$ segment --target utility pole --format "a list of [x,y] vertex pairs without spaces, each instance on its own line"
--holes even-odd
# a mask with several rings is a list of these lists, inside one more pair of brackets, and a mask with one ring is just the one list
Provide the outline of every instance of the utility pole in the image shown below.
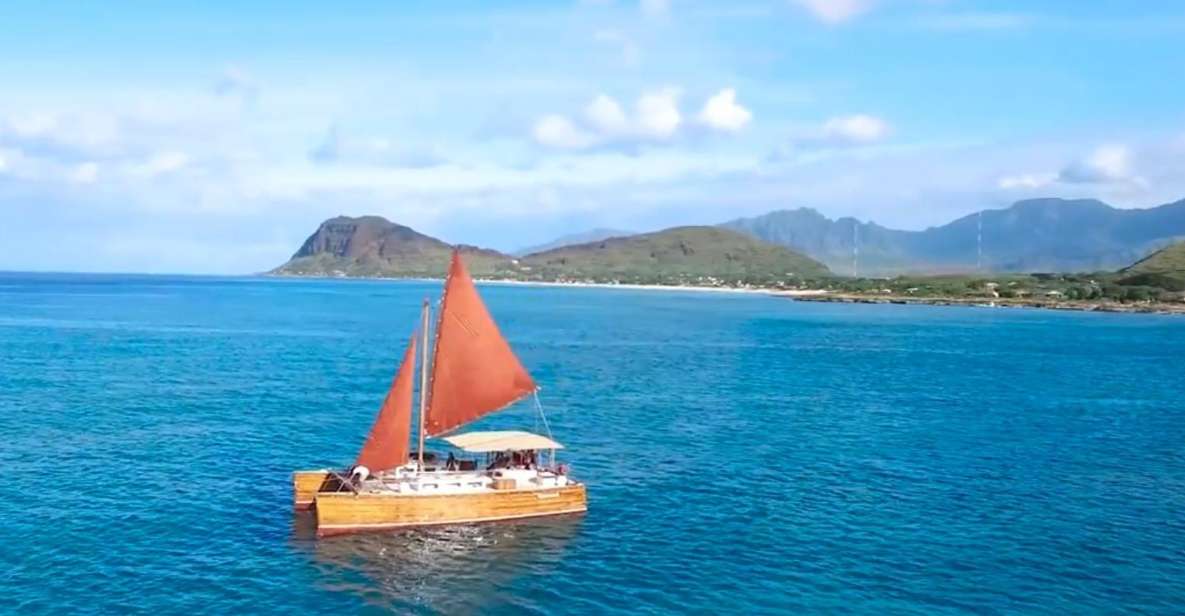
[[977,218],[977,272],[982,272],[982,225],[983,211],[979,210]]
[[859,239],[858,232],[858,221],[853,218],[853,278],[859,278],[858,260],[859,254],[858,243]]

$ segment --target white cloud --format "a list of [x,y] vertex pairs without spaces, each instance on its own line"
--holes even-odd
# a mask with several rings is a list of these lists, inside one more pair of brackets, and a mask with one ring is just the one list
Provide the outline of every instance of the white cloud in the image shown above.
[[[4,148],[0,143],[0,179],[15,179],[38,182],[44,181],[55,182],[62,180],[64,165],[54,160],[31,157],[18,148]],[[4,187],[0,183],[0,188]]]
[[682,122],[682,116],[678,108],[678,89],[664,88],[642,94],[635,104],[633,114],[628,114],[619,102],[606,94],[599,94],[585,106],[581,120],[574,120],[560,114],[549,114],[537,120],[532,129],[532,136],[535,142],[543,146],[561,149],[586,149],[595,147],[615,145],[633,145],[641,141],[663,141],[673,136]]
[[837,24],[848,21],[863,14],[872,9],[874,3],[873,0],[790,0],[795,4],[808,12],[817,19],[828,24]]
[[335,124],[328,129],[325,137],[320,144],[313,149],[310,153],[310,158],[317,162],[336,162],[341,156],[343,148],[342,139],[339,130]]
[[171,173],[178,171],[187,166],[190,161],[189,156],[182,152],[176,151],[159,152],[144,162],[133,165],[131,169],[132,173],[148,177],[154,177]]
[[837,144],[866,144],[882,140],[890,133],[890,126],[883,120],[877,117],[865,114],[852,115],[835,117],[826,121],[821,129],[824,140]]
[[737,132],[746,126],[752,118],[752,113],[736,101],[736,93],[734,89],[728,87],[708,99],[698,116],[699,122],[713,129],[729,132]]
[[1051,173],[1028,173],[1001,177],[997,182],[997,187],[1004,190],[1014,190],[1043,188],[1052,184],[1057,180],[1057,174]]
[[637,43],[629,36],[619,30],[609,29],[597,31],[593,36],[596,41],[616,46],[620,49],[621,59],[623,64],[628,67],[635,67],[640,63],[641,57],[641,49]]
[[[671,143],[684,135],[689,124],[680,107],[681,90],[670,86],[644,92],[638,97],[630,113],[613,97],[603,94],[596,96],[584,107],[582,115],[575,119],[559,114],[550,114],[537,120],[532,129],[532,137],[539,145],[561,149],[585,149],[611,147],[631,149],[642,144]],[[727,88],[719,91],[707,100],[691,124],[709,131],[736,133],[751,121],[752,113],[737,102],[735,89]]]
[[643,13],[649,16],[663,16],[668,14],[670,10],[671,0],[640,0],[639,6]]
[[16,116],[8,118],[7,125],[9,132],[20,137],[35,137],[47,135],[58,126],[58,122],[54,115],[42,112],[35,112]]
[[917,26],[923,29],[949,32],[972,31],[990,31],[1013,30],[1029,27],[1037,21],[1033,15],[1017,13],[970,12],[960,13],[939,14],[920,16],[916,21]]
[[[96,186],[95,194],[124,195],[124,199],[141,203],[171,199],[190,203],[193,192],[211,192],[209,188],[188,186],[172,182],[167,186],[153,182],[155,178],[193,168],[195,160],[211,163],[222,172],[231,172],[237,158],[254,157],[258,151],[250,145],[252,136],[238,112],[228,113],[229,106],[209,91],[205,96],[156,94],[150,97],[137,95],[101,103],[60,103],[62,107],[28,105],[25,110],[0,118],[0,150],[5,154],[8,178],[16,179],[47,193],[66,191],[78,199],[83,186]],[[222,186],[237,178],[223,178]],[[187,195],[177,193],[194,189]]]
[[[1171,142],[1144,144],[1134,151],[1125,144],[1106,144],[1098,146],[1067,164],[1058,172],[1023,173],[1003,176],[997,182],[997,187],[1006,190],[1026,190],[1056,188],[1059,193],[1106,198],[1128,199],[1133,195],[1148,195],[1156,183],[1161,194],[1168,194],[1185,179],[1185,175],[1172,168],[1170,161],[1180,160],[1180,150],[1175,150]],[[1136,174],[1134,161],[1138,152],[1142,168],[1150,175]]]
[[660,90],[642,95],[636,103],[637,126],[639,133],[645,136],[657,139],[667,139],[674,135],[682,122],[682,116],[678,107],[679,91],[675,88],[664,88]]
[[890,125],[884,120],[878,117],[866,114],[854,114],[832,117],[819,125],[797,129],[791,136],[788,147],[779,148],[772,157],[783,160],[796,147],[806,149],[846,148],[871,145],[886,139],[892,131]]
[[125,148],[120,129],[120,119],[110,114],[100,114],[91,112],[65,114],[40,111],[11,116],[0,121],[0,144],[18,149],[27,155],[67,161],[76,161],[98,156],[113,156]]
[[99,167],[97,163],[89,161],[76,166],[70,175],[70,180],[76,183],[83,184],[89,184],[93,183],[98,179]]
[[831,117],[820,124],[800,126],[791,130],[787,141],[775,147],[765,158],[766,162],[779,165],[791,162],[801,162],[805,159],[834,154],[842,150],[851,150],[855,152],[873,152],[868,148],[880,144],[892,134],[893,130],[889,123],[883,119],[869,114],[851,114]]
[[1058,176],[1061,181],[1071,183],[1105,183],[1136,180],[1132,174],[1129,149],[1124,145],[1101,145],[1084,158],[1073,162],[1064,168]]
[[629,129],[629,122],[624,111],[619,103],[614,99],[606,95],[602,94],[596,97],[585,107],[585,116],[590,126],[605,135],[615,135],[627,133]]
[[336,163],[349,163],[376,166],[419,168],[436,166],[446,162],[444,155],[435,148],[402,147],[390,140],[381,137],[363,138],[346,138],[337,126],[333,125],[328,130],[323,140],[308,155],[312,161],[325,164]]
[[214,87],[214,92],[220,96],[237,96],[247,103],[253,103],[258,95],[259,88],[257,83],[250,73],[242,67],[235,65],[230,65],[223,70]]
[[568,118],[557,114],[552,114],[543,117],[537,121],[532,129],[532,135],[535,141],[541,145],[559,149],[582,149],[597,144],[597,137],[573,124]]

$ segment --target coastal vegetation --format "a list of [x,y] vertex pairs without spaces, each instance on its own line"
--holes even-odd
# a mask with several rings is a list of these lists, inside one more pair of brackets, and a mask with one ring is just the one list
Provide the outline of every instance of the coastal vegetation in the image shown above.
[[1127,311],[1185,312],[1185,241],[1159,250],[1130,266],[1117,271],[1086,273],[976,274],[889,277],[885,278],[845,278],[835,277],[804,282],[824,290],[826,294],[810,298],[817,301],[846,301],[876,303],[946,303]]
[[1046,302],[1066,301],[1161,302],[1179,302],[1185,299],[1185,278],[1163,274],[1143,274],[1132,276],[1119,272],[1098,272],[1088,274],[1060,273],[903,276],[888,278],[834,278],[817,280],[818,288],[842,294],[923,298],[940,298],[982,300],[1016,300]]

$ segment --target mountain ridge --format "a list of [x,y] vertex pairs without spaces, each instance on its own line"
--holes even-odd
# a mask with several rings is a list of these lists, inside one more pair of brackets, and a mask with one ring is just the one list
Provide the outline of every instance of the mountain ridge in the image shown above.
[[613,237],[620,237],[638,234],[637,232],[611,228],[599,227],[584,231],[562,235],[544,243],[517,249],[509,253],[514,256],[519,257],[563,247],[599,241]]
[[534,280],[587,280],[667,284],[684,283],[709,284],[743,281],[772,281],[795,275],[825,275],[827,271],[824,265],[784,247],[770,244],[744,234],[712,226],[672,228],[651,233],[611,238],[548,250],[517,258],[492,250],[463,245],[453,245],[377,216],[339,216],[323,221],[286,263],[268,272],[273,275],[355,277],[439,277],[445,273],[452,249],[460,250],[474,276]]
[[[377,216],[338,216],[324,221],[287,262],[270,273],[288,275],[428,277],[443,275],[452,249],[462,250],[474,275],[520,277],[629,274],[650,277],[666,275],[691,276],[693,270],[710,277],[747,272],[733,257],[756,259],[765,265],[749,268],[750,274],[769,267],[819,272],[818,263],[838,273],[871,276],[987,272],[1083,272],[1120,270],[1180,239],[1185,239],[1185,199],[1145,209],[1118,209],[1096,199],[1041,198],[1019,201],[1006,208],[983,210],[919,231],[898,230],[844,216],[833,220],[810,208],[776,210],[757,217],[735,219],[712,227],[680,227],[569,244],[517,256],[479,247],[451,244]],[[768,254],[733,236],[712,236],[706,229],[723,229],[754,241],[787,249],[794,257]],[[672,261],[663,259],[675,254],[665,234],[692,233],[680,240],[694,249]],[[589,263],[572,265],[559,253],[579,246],[578,255]],[[629,252],[628,264],[605,256],[603,243],[609,248]],[[588,234],[611,234],[617,230],[596,229],[566,237],[570,240]],[[704,256],[713,253],[729,267],[717,267]],[[701,244],[721,240],[727,246],[719,251]],[[649,253],[638,246],[652,240]]]
[[777,210],[759,216],[734,219],[721,225],[800,251],[822,261],[838,273],[853,273],[853,247],[859,245],[859,273],[873,275],[896,274],[912,272],[945,273],[981,270],[1007,272],[1036,271],[1090,271],[1118,269],[1185,234],[1185,199],[1146,209],[1119,209],[1095,199],[1040,198],[1019,201],[1006,208],[983,210],[919,231],[896,230],[848,217],[833,220],[812,209]]

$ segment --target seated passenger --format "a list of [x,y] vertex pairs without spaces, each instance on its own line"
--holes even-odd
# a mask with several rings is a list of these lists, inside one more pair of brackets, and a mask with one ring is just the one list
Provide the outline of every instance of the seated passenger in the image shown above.
[[510,459],[503,453],[498,453],[493,462],[487,466],[487,470],[491,470],[501,468],[505,468],[510,464]]

